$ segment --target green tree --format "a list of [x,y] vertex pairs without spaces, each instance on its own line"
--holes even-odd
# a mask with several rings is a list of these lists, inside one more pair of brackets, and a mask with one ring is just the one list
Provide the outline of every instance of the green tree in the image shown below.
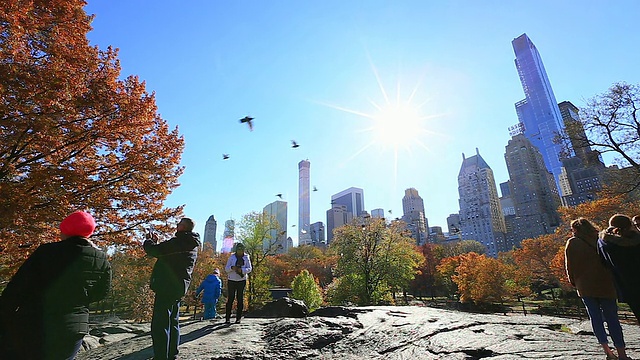
[[267,266],[267,257],[273,255],[277,252],[277,238],[271,234],[276,234],[281,230],[280,226],[275,217],[264,212],[252,212],[243,216],[236,229],[237,238],[245,245],[245,249],[249,256],[253,269],[249,274],[248,287],[248,309],[252,310],[260,307],[271,299],[269,288],[269,272]]
[[350,287],[358,292],[351,294],[354,301],[362,305],[376,304],[381,301],[390,291],[392,287],[406,288],[417,272],[418,266],[424,261],[424,257],[416,250],[413,239],[406,235],[406,229],[401,222],[395,222],[387,226],[382,219],[373,219],[367,218],[362,225],[354,222],[334,230],[334,238],[330,246],[331,251],[339,256],[336,268],[336,273],[340,278],[349,275],[351,280],[358,282]]
[[295,276],[291,285],[292,291],[292,298],[304,301],[310,311],[313,311],[321,306],[323,302],[322,291],[315,278],[309,271],[305,269]]

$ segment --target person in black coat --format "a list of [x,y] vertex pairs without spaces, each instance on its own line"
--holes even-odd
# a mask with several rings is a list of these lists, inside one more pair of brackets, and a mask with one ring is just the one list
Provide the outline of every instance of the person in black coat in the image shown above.
[[177,231],[174,237],[167,241],[158,243],[157,235],[149,235],[143,245],[145,252],[149,255],[157,259],[152,272],[150,286],[155,293],[155,297],[151,327],[154,355],[154,360],[176,359],[180,340],[179,317],[179,310],[181,298],[187,293],[197,256],[197,251],[201,244],[197,233],[193,232],[195,224],[190,218],[182,218],[177,226]]
[[615,282],[620,294],[619,300],[628,304],[638,321],[640,321],[640,268],[638,265],[640,262],[640,234],[635,228],[631,220],[628,216],[621,214],[614,214],[609,221],[609,228],[600,233],[600,238],[598,242],[598,252],[602,260],[611,268]]
[[96,224],[92,216],[86,212],[76,211],[66,218],[60,223],[61,241],[43,244],[37,248],[21,266],[4,290],[0,299],[0,316],[3,326],[3,339],[0,345],[0,359],[74,359],[81,346],[84,335],[88,333],[89,304],[104,298],[111,287],[111,267],[106,254],[98,248],[88,239],[95,230]]

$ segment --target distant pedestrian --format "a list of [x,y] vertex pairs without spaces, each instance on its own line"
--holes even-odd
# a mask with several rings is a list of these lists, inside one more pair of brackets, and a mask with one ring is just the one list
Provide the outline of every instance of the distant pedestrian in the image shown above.
[[615,281],[621,294],[620,301],[627,303],[633,312],[637,320],[640,321],[640,234],[633,225],[631,220],[628,216],[621,214],[615,214],[609,220],[609,228],[600,233],[600,239],[598,242],[600,256],[612,270]]
[[217,315],[216,308],[222,289],[222,282],[219,277],[220,272],[219,269],[215,269],[212,274],[209,274],[201,283],[196,292],[196,297],[198,297],[201,292],[204,292],[201,302],[204,304],[204,319],[214,319]]
[[[597,248],[598,236],[598,231],[588,219],[579,218],[571,222],[572,237],[567,240],[565,250],[565,264],[568,280],[575,287],[587,310],[595,336],[605,352],[607,359],[629,359],[626,354],[624,338],[617,311],[616,292],[611,271],[606,267],[599,257]],[[619,357],[615,356],[608,344],[607,334],[604,325],[605,321]]]
[[180,340],[179,317],[180,299],[185,295],[190,284],[193,270],[197,256],[197,251],[201,245],[198,234],[193,231],[195,224],[190,218],[182,218],[178,224],[175,236],[169,240],[158,243],[157,234],[148,234],[147,239],[143,244],[145,252],[149,255],[157,258],[151,277],[150,287],[155,293],[155,297],[151,327],[154,355],[154,360],[169,360],[176,359]]
[[111,283],[111,267],[106,254],[95,246],[89,239],[96,227],[95,219],[87,212],[76,211],[65,218],[60,224],[60,241],[43,244],[37,248],[21,266],[3,291],[0,301],[0,318],[4,334],[0,348],[0,359],[50,360],[74,359],[82,344],[82,339],[88,332],[89,304],[103,299],[109,291]]
[[225,268],[228,275],[228,284],[227,288],[228,292],[228,296],[226,306],[226,324],[230,324],[231,312],[234,300],[237,299],[236,323],[240,323],[244,305],[244,291],[247,281],[247,274],[253,271],[249,257],[245,252],[245,246],[241,243],[236,243],[234,254],[230,255]]

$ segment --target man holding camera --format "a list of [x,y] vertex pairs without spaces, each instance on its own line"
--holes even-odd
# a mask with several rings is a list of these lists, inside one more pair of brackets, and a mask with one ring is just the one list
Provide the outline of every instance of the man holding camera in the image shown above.
[[179,324],[179,314],[180,300],[186,293],[190,284],[192,274],[197,256],[197,250],[201,246],[199,235],[193,231],[195,224],[191,218],[182,218],[177,226],[177,231],[174,237],[167,241],[159,242],[156,234],[149,233],[143,245],[145,252],[150,256],[157,258],[151,277],[150,287],[155,293],[155,297],[151,329],[154,353],[154,360],[169,360],[177,358],[180,337]]

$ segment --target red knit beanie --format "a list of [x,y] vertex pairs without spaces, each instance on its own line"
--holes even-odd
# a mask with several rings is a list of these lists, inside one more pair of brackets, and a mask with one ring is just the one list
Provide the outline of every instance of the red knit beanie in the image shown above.
[[60,231],[64,234],[68,236],[78,236],[87,237],[91,236],[95,229],[96,225],[94,218],[88,213],[81,211],[76,211],[68,216],[61,222],[60,227]]

